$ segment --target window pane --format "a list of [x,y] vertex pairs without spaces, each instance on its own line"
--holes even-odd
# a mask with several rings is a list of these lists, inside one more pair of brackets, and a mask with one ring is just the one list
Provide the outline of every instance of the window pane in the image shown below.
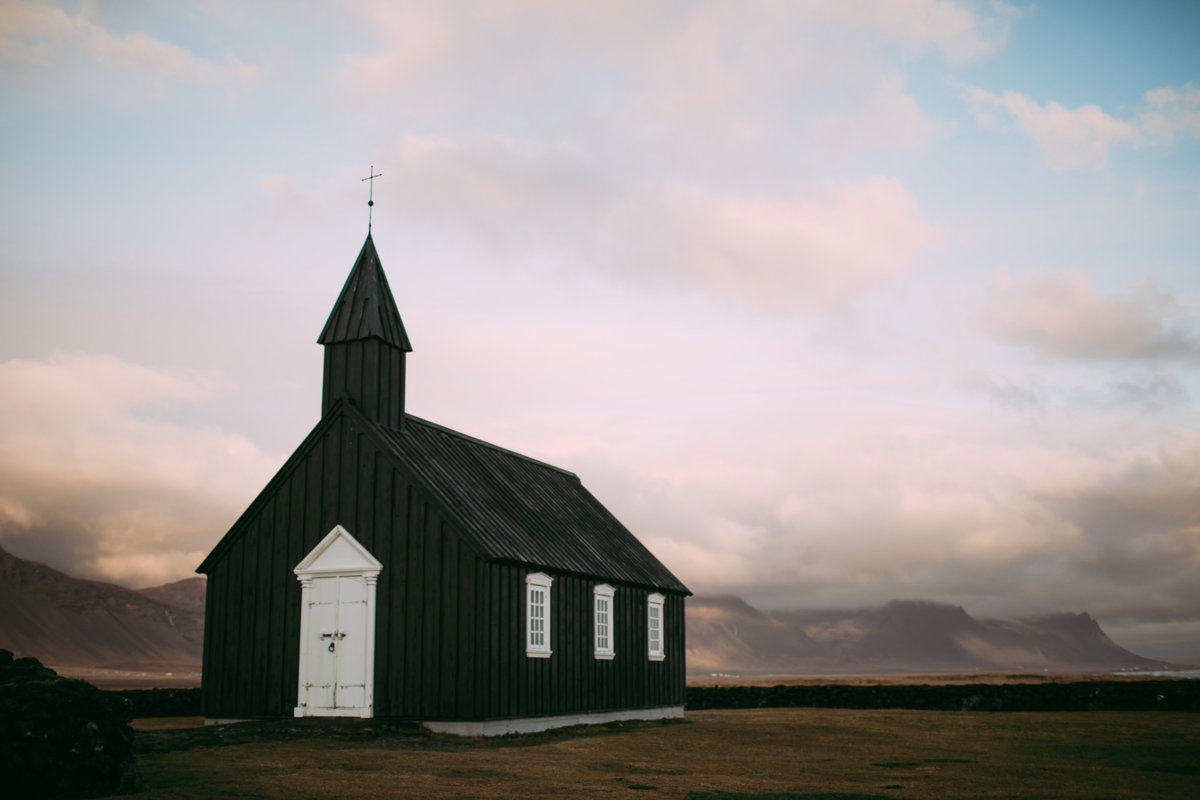
[[651,596],[647,608],[647,625],[649,657],[653,660],[660,660],[664,659],[663,636],[663,608],[661,596]]
[[526,654],[531,657],[546,658],[551,654],[551,598],[550,586],[554,579],[546,574],[538,572],[526,575],[526,605],[525,609],[526,635]]
[[594,647],[597,657],[611,658],[613,653],[611,630],[612,626],[612,602],[611,587],[604,586],[605,591],[594,593]]

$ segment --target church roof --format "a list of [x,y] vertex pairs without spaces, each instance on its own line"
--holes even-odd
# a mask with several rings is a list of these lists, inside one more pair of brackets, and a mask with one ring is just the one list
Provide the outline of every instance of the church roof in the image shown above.
[[361,419],[375,429],[394,455],[414,472],[490,558],[567,571],[605,579],[691,593],[647,548],[584,487],[580,479],[573,473],[465,435],[408,414],[400,430]]
[[412,352],[411,346],[370,234],[369,232],[354,266],[317,341],[323,345],[373,338],[379,339],[405,352]]
[[576,474],[407,414],[400,430],[374,421],[351,402],[338,401],[196,570],[209,575],[217,561],[221,561],[255,519],[261,507],[295,471],[313,447],[334,431],[341,420],[352,421],[380,450],[408,471],[477,547],[485,558],[630,584],[691,594],[689,590],[620,522],[583,485]]

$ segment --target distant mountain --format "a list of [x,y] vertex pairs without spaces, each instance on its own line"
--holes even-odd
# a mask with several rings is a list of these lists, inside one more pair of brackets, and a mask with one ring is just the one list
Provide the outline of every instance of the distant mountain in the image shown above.
[[199,616],[202,621],[205,610],[206,588],[206,579],[202,577],[194,577],[159,586],[135,590],[140,594],[152,600],[174,608],[190,612]]
[[195,578],[137,592],[104,582],[76,579],[40,563],[21,560],[0,548],[0,648],[11,650],[18,656],[31,655],[47,665],[161,672],[199,672],[203,638],[203,579]]
[[1164,663],[1139,656],[1116,645],[1088,614],[1058,614],[1016,621],[976,621],[960,607],[926,602],[896,601],[881,607],[856,611],[802,611],[763,613],[736,597],[690,597],[686,608],[688,672],[692,674],[726,673],[749,674],[841,674],[918,673],[1027,670],[1058,672],[1105,671],[1126,668],[1161,668]]

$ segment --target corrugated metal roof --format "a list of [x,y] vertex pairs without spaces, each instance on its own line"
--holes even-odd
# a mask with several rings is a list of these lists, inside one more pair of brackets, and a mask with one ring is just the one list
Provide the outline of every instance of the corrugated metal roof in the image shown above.
[[353,413],[376,430],[395,455],[423,481],[489,557],[635,584],[691,593],[661,562],[584,487],[575,474],[409,415],[401,431],[374,423],[354,409]]
[[372,338],[377,338],[406,352],[412,349],[370,234],[369,233],[318,341],[322,345]]

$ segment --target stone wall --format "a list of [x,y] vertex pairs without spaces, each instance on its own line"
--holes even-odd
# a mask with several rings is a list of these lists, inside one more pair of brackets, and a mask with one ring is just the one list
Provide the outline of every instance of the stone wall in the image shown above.
[[931,685],[833,685],[688,687],[688,710],[728,708],[785,707],[977,711],[1200,711],[1200,680],[1090,681],[1071,683]]

